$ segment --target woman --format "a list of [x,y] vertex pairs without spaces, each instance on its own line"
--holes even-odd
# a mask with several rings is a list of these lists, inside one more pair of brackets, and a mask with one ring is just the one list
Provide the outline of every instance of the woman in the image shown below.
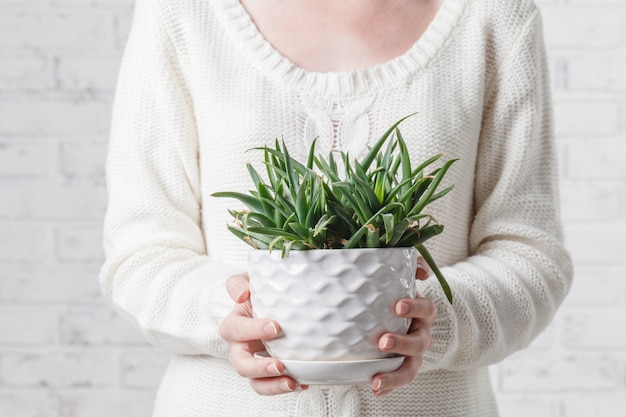
[[[548,74],[539,13],[532,0],[509,1],[489,0],[295,0],[288,2],[266,0],[137,0],[134,21],[122,66],[115,103],[108,164],[110,203],[105,226],[106,261],[101,274],[102,290],[119,312],[136,325],[150,342],[175,354],[159,389],[154,415],[172,417],[241,416],[496,416],[497,410],[486,367],[527,346],[550,321],[571,285],[571,262],[562,242]],[[252,357],[263,339],[277,336],[281,323],[250,317],[245,258],[247,248],[227,231],[229,201],[209,197],[215,190],[249,190],[245,150],[268,143],[280,135],[301,159],[315,136],[319,152],[347,151],[356,158],[394,121],[416,111],[420,114],[403,122],[403,132],[415,162],[441,152],[461,159],[447,175],[456,189],[433,207],[433,214],[447,229],[428,246],[454,291],[455,303],[450,305],[435,280],[419,280],[419,298],[397,302],[396,314],[414,319],[410,335],[384,334],[379,341],[379,349],[408,357],[398,371],[374,376],[368,386],[301,387],[283,373],[285,367],[276,359]]]

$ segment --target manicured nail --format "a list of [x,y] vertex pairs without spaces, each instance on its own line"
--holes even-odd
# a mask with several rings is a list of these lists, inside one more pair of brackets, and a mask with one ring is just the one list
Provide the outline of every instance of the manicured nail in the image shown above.
[[272,336],[278,335],[278,328],[275,323],[271,322],[269,322],[265,324],[263,328],[264,331],[267,335]]
[[285,391],[286,392],[291,392],[294,390],[288,385],[290,384],[286,381],[282,381],[280,385],[281,390]]
[[394,347],[395,343],[393,339],[391,337],[387,336],[383,338],[382,344],[382,348],[386,350],[392,349]]
[[245,289],[241,291],[236,298],[236,302],[241,303],[242,303],[249,298],[249,290],[247,289]]
[[386,382],[385,378],[379,378],[374,387],[374,391],[379,391],[386,386]]
[[276,363],[270,363],[267,367],[266,369],[269,374],[276,375],[276,376],[281,375],[281,372],[277,366]]
[[400,315],[404,315],[408,314],[409,310],[409,306],[408,303],[404,302],[399,302],[396,306],[396,314]]

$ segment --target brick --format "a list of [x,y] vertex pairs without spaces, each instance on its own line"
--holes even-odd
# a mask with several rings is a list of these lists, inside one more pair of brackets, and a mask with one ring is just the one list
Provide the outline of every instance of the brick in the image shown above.
[[624,256],[624,248],[626,248],[626,224],[622,223],[614,223],[612,224],[590,225],[576,225],[566,224],[564,228],[567,247],[576,261],[582,263],[619,263],[623,262]]
[[561,352],[550,353],[540,352],[519,352],[501,363],[499,367],[501,389],[505,392],[540,393],[553,393],[574,390],[610,390],[618,387],[620,374],[619,367],[620,359],[609,355],[589,354],[577,354]]
[[626,72],[626,59],[623,58],[624,54],[621,50],[619,53],[596,55],[585,55],[574,58],[570,58],[568,62],[568,84],[570,89],[575,90],[604,91],[621,91],[626,90],[626,80],[623,76]]
[[108,306],[91,308],[88,307],[68,309],[61,314],[61,335],[63,343],[71,345],[99,346],[108,345],[146,345],[147,343],[138,330],[134,328],[126,321],[121,318]]
[[69,13],[45,12],[39,13],[19,12],[0,14],[0,48],[21,50],[28,49],[33,49],[37,50],[54,48],[75,49],[89,49],[96,48],[101,49],[110,45],[112,26],[109,16],[92,13]]
[[5,204],[0,205],[0,217],[51,219],[101,219],[106,210],[107,201],[106,190],[100,186],[81,185],[39,186],[26,187],[18,185],[8,187],[0,185],[0,194],[6,198]]
[[73,262],[94,263],[99,264],[104,261],[102,226],[91,224],[83,224],[81,225],[65,226],[58,228],[56,239],[57,255],[60,260]]
[[626,308],[598,312],[570,313],[565,316],[563,322],[563,337],[564,345],[569,348],[595,348],[600,350],[605,349],[615,349],[626,348]]
[[551,48],[564,48],[587,49],[610,48],[620,45],[622,38],[622,20],[620,15],[609,10],[579,8],[570,6],[566,7],[556,5],[543,7],[542,12],[546,45]]
[[25,187],[20,185],[10,186],[0,186],[0,194],[6,198],[4,204],[0,205],[0,217],[51,219],[101,219],[105,212],[107,203],[106,190],[102,186],[82,185],[38,186]]
[[626,414],[626,392],[622,389],[621,391],[602,393],[588,392],[583,394],[571,395],[566,396],[563,400],[563,417],[624,417]]
[[91,304],[104,302],[99,286],[97,268],[64,268],[44,266],[38,267],[12,266],[0,265],[0,300],[15,302],[58,302],[87,303]]
[[52,141],[40,140],[0,141],[0,178],[40,177],[42,176],[51,175],[55,166],[56,152],[56,146]]
[[115,390],[74,390],[74,391],[61,394],[62,400],[62,406],[61,417],[146,417],[152,415],[152,411],[155,398],[155,394],[152,390],[148,391],[138,390],[129,391]]
[[11,417],[59,417],[60,402],[56,396],[50,392],[43,390],[14,390],[0,389],[0,416]]
[[55,309],[45,306],[4,306],[0,304],[0,345],[4,346],[21,345],[46,345],[55,342],[56,335],[58,332],[58,317]]
[[45,57],[33,56],[21,56],[17,57],[3,57],[0,67],[0,91],[7,90],[11,91],[28,90],[42,90],[48,87],[50,84],[52,70],[49,61]]
[[122,381],[124,385],[131,387],[156,388],[159,384],[166,368],[171,358],[171,355],[152,351],[148,352],[128,353],[122,357]]
[[6,7],[7,6],[24,6],[43,5],[47,3],[47,0],[0,0],[0,6]]
[[62,56],[58,61],[57,75],[59,87],[63,89],[98,90],[112,91],[115,88],[121,60],[121,56],[115,55],[101,56],[84,55],[80,56],[70,57]]
[[112,354],[108,352],[81,351],[73,352],[55,352],[45,351],[40,353],[6,354],[0,357],[0,369],[3,383],[8,386],[21,387],[47,386],[56,387],[77,387],[108,386],[115,383],[117,376],[114,358]]
[[63,142],[60,148],[60,169],[63,174],[72,177],[104,177],[106,160],[108,145],[106,141],[102,140],[77,141]]
[[0,112],[3,116],[0,120],[0,134],[43,134],[48,135],[58,133],[74,133],[78,134],[89,133],[103,133],[108,132],[110,121],[110,103],[85,99],[67,100],[51,100],[38,98],[27,100],[22,99],[14,102],[0,101]]
[[555,132],[557,136],[571,136],[578,137],[582,136],[586,137],[593,136],[606,136],[619,133],[620,119],[620,110],[617,103],[597,100],[573,100],[565,101],[561,99],[556,101],[554,105],[555,125]]
[[508,417],[526,417],[530,416],[535,417],[559,417],[558,410],[558,405],[554,398],[544,398],[536,396],[531,396],[527,395],[521,396],[499,395],[497,399],[498,407],[500,415]]
[[[617,221],[621,218],[626,190],[626,185],[621,181],[614,182],[602,181],[576,181],[566,180],[560,182],[560,190],[561,212],[563,216],[563,220],[567,222],[606,222]],[[572,171],[577,172],[577,164],[573,161]]]
[[94,7],[121,7],[119,6],[131,7],[135,4],[135,0],[49,0],[53,6],[72,6],[89,8]]
[[29,222],[13,222],[0,222],[0,257],[0,261],[19,262],[41,262],[50,258],[52,254],[52,237],[49,229],[43,225]]
[[626,292],[626,267],[613,265],[575,264],[575,275],[572,287],[565,301],[564,305],[568,307],[575,306],[585,306],[601,308],[607,308],[615,306],[619,304],[625,300]]
[[572,144],[568,148],[566,173],[569,178],[592,179],[615,179],[621,182],[617,185],[613,184],[618,193],[623,183],[623,178],[626,177],[626,164],[624,164],[624,155],[626,155],[626,141],[619,139],[607,139],[605,140],[596,140]]

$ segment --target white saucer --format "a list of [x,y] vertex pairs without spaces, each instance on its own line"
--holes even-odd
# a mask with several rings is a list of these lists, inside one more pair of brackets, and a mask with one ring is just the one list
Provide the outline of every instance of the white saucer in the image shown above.
[[[308,385],[351,385],[356,384],[369,383],[374,375],[381,372],[392,372],[399,368],[403,362],[404,357],[402,356],[369,360],[341,361],[311,361],[281,360],[285,367],[285,374],[294,378],[299,384]],[[254,356],[258,358],[269,357],[268,353],[264,351],[255,353]]]

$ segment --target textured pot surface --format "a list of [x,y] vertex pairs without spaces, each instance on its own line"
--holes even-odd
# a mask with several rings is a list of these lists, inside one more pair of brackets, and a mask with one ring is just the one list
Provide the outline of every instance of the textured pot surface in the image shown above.
[[259,250],[250,251],[249,264],[251,299],[255,317],[265,317],[274,319],[281,325],[282,333],[278,338],[265,343],[267,350],[274,358],[294,360],[357,360],[382,358],[387,356],[376,347],[379,337],[385,332],[406,333],[411,320],[397,317],[392,309],[399,298],[414,297],[416,293],[415,277],[417,252],[414,248],[383,248],[377,249],[364,249],[292,251],[287,258],[281,259],[280,251],[271,252]]

